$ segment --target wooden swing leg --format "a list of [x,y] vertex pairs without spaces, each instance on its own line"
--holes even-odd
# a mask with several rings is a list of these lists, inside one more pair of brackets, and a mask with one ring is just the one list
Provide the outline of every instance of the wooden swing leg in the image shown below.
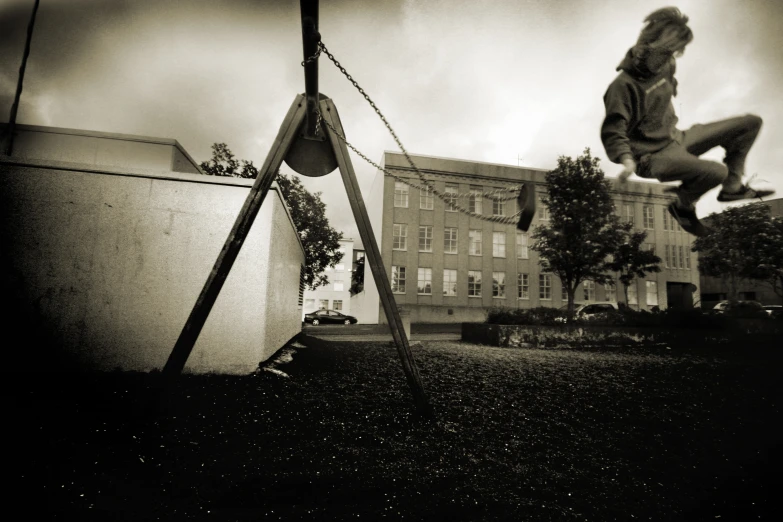
[[306,109],[304,96],[298,95],[289,109],[276,138],[253,186],[250,191],[200,294],[163,369],[159,385],[157,401],[161,400],[175,379],[182,371],[212,308],[270,188],[279,169],[305,118]]
[[[369,219],[367,212],[345,143],[327,126],[326,131],[332,145],[338,165],[359,232],[363,244],[366,250],[366,255],[385,313],[409,386],[412,392],[417,412],[424,418],[430,420],[434,419],[434,413],[425,393],[419,372],[411,352],[410,347],[392,291],[391,287]],[[331,99],[327,98],[320,101],[320,109],[322,117],[333,126],[336,131],[345,136],[336,108]]]

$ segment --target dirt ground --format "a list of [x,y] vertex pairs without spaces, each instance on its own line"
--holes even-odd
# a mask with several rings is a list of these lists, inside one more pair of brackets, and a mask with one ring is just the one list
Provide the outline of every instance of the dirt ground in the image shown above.
[[705,356],[664,350],[640,351],[501,349],[455,342],[424,342],[412,348],[437,419],[433,423],[417,418],[395,348],[386,342],[313,341],[308,346],[286,350],[280,362],[249,376],[184,375],[159,416],[144,416],[144,404],[157,374],[4,374],[4,387],[12,405],[6,431],[9,456],[7,499],[24,499],[26,516],[50,520],[547,520],[771,520],[777,510],[771,478],[781,469],[779,355],[775,352]]

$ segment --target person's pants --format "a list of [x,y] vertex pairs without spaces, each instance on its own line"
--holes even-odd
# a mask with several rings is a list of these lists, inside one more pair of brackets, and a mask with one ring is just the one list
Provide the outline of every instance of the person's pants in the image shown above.
[[[678,191],[682,205],[693,205],[708,191],[724,182],[730,174],[740,179],[744,174],[744,166],[747,155],[757,136],[762,124],[762,119],[755,115],[745,115],[707,124],[698,124],[683,132],[681,142],[674,141],[660,151],[642,157],[639,162],[639,175],[643,177],[653,177],[662,182],[682,181]],[[724,147],[726,153],[723,163],[699,159],[699,156],[718,146]]]

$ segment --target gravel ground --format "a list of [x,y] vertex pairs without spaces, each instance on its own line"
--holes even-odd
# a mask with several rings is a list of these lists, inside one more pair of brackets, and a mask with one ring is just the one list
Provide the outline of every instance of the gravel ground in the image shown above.
[[312,340],[307,347],[287,348],[263,370],[248,376],[184,375],[169,398],[165,415],[143,417],[143,399],[156,374],[5,374],[4,385],[11,398],[11,421],[6,426],[10,456],[8,499],[23,499],[28,518],[53,520],[598,520],[770,520],[777,510],[769,477],[781,468],[779,357],[776,351],[696,355],[663,351],[502,349],[455,342],[425,342],[411,347],[438,420],[429,423],[417,418],[395,349],[390,343]]

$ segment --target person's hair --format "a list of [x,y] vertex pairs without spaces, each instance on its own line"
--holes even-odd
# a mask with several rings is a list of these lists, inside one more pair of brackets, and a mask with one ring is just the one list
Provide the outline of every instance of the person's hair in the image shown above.
[[682,14],[677,7],[666,7],[657,10],[648,15],[643,21],[647,24],[642,30],[637,41],[637,45],[660,51],[671,53],[680,53],[686,45],[693,40],[693,34],[687,23],[689,18]]

